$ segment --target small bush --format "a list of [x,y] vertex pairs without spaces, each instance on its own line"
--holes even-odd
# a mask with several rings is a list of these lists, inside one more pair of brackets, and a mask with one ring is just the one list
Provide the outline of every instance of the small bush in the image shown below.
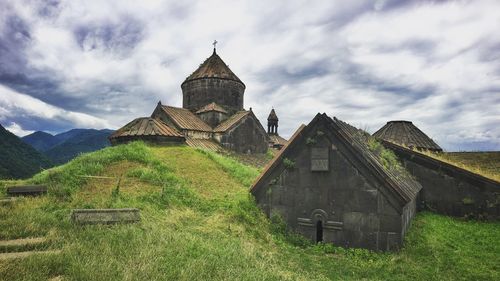
[[283,161],[283,163],[286,169],[294,169],[296,164],[294,161],[288,158],[284,158]]

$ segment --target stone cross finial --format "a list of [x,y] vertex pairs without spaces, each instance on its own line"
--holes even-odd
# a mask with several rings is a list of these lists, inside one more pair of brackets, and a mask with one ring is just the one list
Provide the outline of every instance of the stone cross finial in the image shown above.
[[213,40],[215,41],[211,44],[215,47],[213,48],[216,49],[216,44],[219,42],[217,40]]

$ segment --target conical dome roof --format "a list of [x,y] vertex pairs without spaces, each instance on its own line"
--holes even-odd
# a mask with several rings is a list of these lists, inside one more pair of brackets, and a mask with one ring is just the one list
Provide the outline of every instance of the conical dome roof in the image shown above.
[[215,48],[214,49],[213,54],[202,63],[199,68],[190,75],[186,79],[183,83],[193,80],[205,78],[217,78],[231,80],[239,82],[244,84],[230,69],[225,63],[217,54]]
[[409,121],[390,121],[376,132],[372,135],[375,137],[387,141],[401,145],[418,149],[434,151],[442,151],[442,148],[437,144],[423,132],[414,125]]

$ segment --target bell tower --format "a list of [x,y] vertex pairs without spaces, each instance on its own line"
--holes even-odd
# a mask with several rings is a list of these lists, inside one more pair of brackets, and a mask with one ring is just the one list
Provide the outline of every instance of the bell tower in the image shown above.
[[268,134],[278,134],[278,122],[279,120],[273,107],[267,119],[268,121]]

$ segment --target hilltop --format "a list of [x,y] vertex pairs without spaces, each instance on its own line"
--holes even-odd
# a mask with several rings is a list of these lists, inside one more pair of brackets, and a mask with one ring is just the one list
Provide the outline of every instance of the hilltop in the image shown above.
[[45,168],[51,167],[52,165],[51,161],[46,157],[24,142],[15,135],[10,132],[0,125],[0,179],[19,178],[23,178],[31,176],[36,173]]
[[[142,143],[131,143],[82,155],[66,164],[40,173],[25,182],[48,184],[49,194],[39,198],[22,198],[9,207],[0,207],[0,239],[7,239],[43,236],[50,238],[43,248],[63,250],[60,254],[5,261],[0,261],[0,276],[7,280],[45,280],[59,276],[68,280],[325,280],[337,279],[358,280],[496,280],[500,278],[497,263],[500,257],[500,224],[454,219],[425,212],[418,214],[407,236],[404,249],[395,253],[379,253],[357,249],[345,249],[323,244],[313,244],[287,231],[279,218],[273,218],[273,224],[261,213],[247,189],[259,173],[258,169],[244,165],[231,158],[183,146],[161,147],[147,146]],[[141,210],[142,221],[138,224],[82,227],[72,225],[68,219],[72,208],[113,208],[136,207]],[[3,181],[0,185],[0,197],[7,183]],[[102,176],[110,178],[88,178],[83,176]]]

